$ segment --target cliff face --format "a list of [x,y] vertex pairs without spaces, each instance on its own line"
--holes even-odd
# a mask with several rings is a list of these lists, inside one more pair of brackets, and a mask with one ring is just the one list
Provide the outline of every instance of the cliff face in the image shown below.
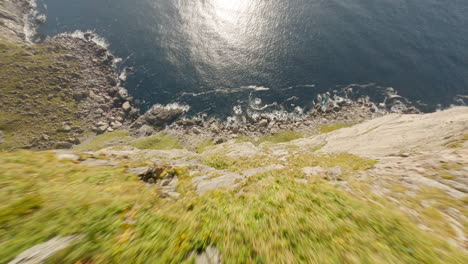
[[27,19],[27,15],[33,11],[34,7],[31,1],[23,0],[2,0],[0,3],[0,39],[6,40],[12,42],[19,43],[23,43],[26,39],[25,28],[27,27],[26,23]]

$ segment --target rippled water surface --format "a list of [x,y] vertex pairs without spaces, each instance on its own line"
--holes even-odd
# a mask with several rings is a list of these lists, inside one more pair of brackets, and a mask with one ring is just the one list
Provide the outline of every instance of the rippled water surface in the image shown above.
[[132,95],[148,104],[159,103],[182,102],[190,104],[195,112],[203,111],[221,114],[230,113],[234,105],[247,101],[250,96],[262,98],[265,103],[278,102],[286,107],[297,105],[307,106],[317,92],[353,84],[375,83],[375,86],[394,87],[401,95],[433,105],[450,103],[456,94],[468,94],[468,0],[201,0],[39,0],[39,6],[49,19],[40,30],[48,35],[77,30],[94,30],[109,41],[111,50],[120,57],[127,58],[122,66],[133,66],[135,70],[125,85]]

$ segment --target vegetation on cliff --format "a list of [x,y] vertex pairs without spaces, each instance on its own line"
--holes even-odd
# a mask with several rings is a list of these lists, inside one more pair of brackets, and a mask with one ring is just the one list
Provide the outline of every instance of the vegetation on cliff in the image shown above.
[[77,63],[67,59],[63,50],[44,45],[25,46],[6,42],[0,42],[0,94],[0,130],[4,132],[6,139],[4,143],[0,144],[0,149],[22,148],[31,146],[33,139],[38,139],[44,134],[55,139],[67,141],[70,135],[63,129],[67,122],[71,128],[81,124],[75,116],[77,106],[69,89],[72,83],[77,81],[80,77]]
[[[382,199],[374,197],[376,202],[358,200],[324,181],[306,184],[296,182],[294,176],[281,171],[259,174],[241,186],[242,192],[225,190],[213,191],[199,197],[187,187],[177,202],[159,197],[156,187],[139,182],[136,176],[125,173],[125,165],[114,168],[93,168],[82,166],[71,160],[58,160],[53,153],[37,153],[22,151],[0,154],[0,198],[4,201],[0,209],[0,237],[1,263],[7,262],[23,250],[59,235],[81,234],[81,238],[71,247],[56,254],[49,263],[119,263],[130,260],[134,263],[145,263],[156,260],[162,263],[176,263],[190,260],[189,253],[203,250],[210,245],[215,245],[220,252],[225,263],[276,263],[309,261],[315,263],[464,263],[467,255],[419,229],[407,218]],[[177,170],[186,187],[190,185],[190,177],[186,170]]]

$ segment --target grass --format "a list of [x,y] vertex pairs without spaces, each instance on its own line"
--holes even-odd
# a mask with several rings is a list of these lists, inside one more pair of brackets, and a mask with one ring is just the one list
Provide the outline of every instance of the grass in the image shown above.
[[336,123],[338,124],[325,125],[319,126],[317,129],[318,132],[323,133],[327,133],[340,129],[350,127],[353,125],[351,124],[344,124]]
[[216,145],[214,141],[210,139],[206,139],[197,143],[195,150],[197,153],[201,153],[200,154],[204,152],[209,148]]
[[109,146],[115,146],[119,144],[128,144],[131,140],[128,132],[126,131],[117,130],[112,132],[107,132],[95,137],[88,142],[80,145],[75,149],[82,151],[94,151],[99,150],[105,148]]
[[206,165],[219,170],[228,170],[234,172],[239,172],[250,169],[265,167],[270,165],[275,164],[275,161],[267,156],[261,155],[254,157],[239,157],[235,158],[217,154],[212,155],[208,155],[203,158],[203,163]]
[[137,148],[142,149],[165,150],[177,149],[181,149],[183,148],[178,139],[172,137],[164,133],[159,133],[156,135],[140,139],[137,140],[132,142],[131,145]]
[[32,144],[34,139],[46,134],[55,141],[67,140],[68,135],[59,131],[63,122],[69,122],[76,126],[82,125],[74,115],[77,105],[70,94],[70,88],[80,77],[76,61],[64,60],[65,51],[58,49],[53,49],[44,45],[24,46],[7,42],[0,41],[0,93],[0,128],[6,135],[6,142],[0,145],[0,149],[11,149],[28,147]]
[[452,140],[446,143],[445,146],[449,147],[450,148],[458,148],[462,147],[465,142],[468,141],[468,134],[464,134],[461,138]]
[[288,163],[294,167],[300,168],[307,167],[313,167],[317,166],[326,167],[334,167],[338,166],[342,168],[344,172],[349,172],[363,170],[367,170],[373,168],[378,161],[363,158],[349,153],[330,154],[326,154],[318,155],[306,153],[299,153],[293,155],[288,158]]
[[209,245],[214,245],[220,252],[224,263],[461,263],[465,263],[467,255],[417,228],[411,221],[388,204],[380,205],[355,199],[324,182],[312,184],[299,184],[290,176],[275,172],[268,173],[245,185],[241,194],[225,190],[212,191],[200,197],[193,194],[187,171],[179,173],[186,191],[177,202],[160,198],[155,187],[147,186],[131,175],[124,173],[123,168],[93,168],[83,167],[71,161],[58,161],[52,153],[22,152],[0,153],[0,197],[3,201],[0,207],[0,252],[0,263],[5,263],[25,249],[59,235],[81,234],[82,238],[73,246],[55,255],[48,263],[152,263],[183,263],[193,251],[202,250]]
[[250,142],[257,146],[261,144],[266,142],[273,143],[283,143],[292,141],[297,139],[302,138],[306,135],[302,133],[297,131],[286,130],[272,135],[268,135],[258,138],[238,137],[236,141],[239,143],[244,142]]

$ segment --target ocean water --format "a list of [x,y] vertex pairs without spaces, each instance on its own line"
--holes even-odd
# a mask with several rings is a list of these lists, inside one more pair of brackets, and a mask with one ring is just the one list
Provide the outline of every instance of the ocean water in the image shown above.
[[164,104],[176,102],[191,105],[191,113],[205,113],[223,116],[232,114],[235,106],[254,104],[258,107],[293,110],[298,106],[308,109],[317,93],[350,87],[375,96],[377,101],[385,98],[381,93],[391,86],[400,95],[408,98],[426,110],[434,110],[438,103],[446,107],[455,101],[460,105],[468,101],[456,95],[468,95],[468,0],[165,0],[38,0],[39,11],[47,15],[47,22],[39,28],[42,35],[47,36],[78,30],[92,30],[106,39],[112,52],[123,59],[120,68],[133,67],[124,85],[144,108],[156,103]]

